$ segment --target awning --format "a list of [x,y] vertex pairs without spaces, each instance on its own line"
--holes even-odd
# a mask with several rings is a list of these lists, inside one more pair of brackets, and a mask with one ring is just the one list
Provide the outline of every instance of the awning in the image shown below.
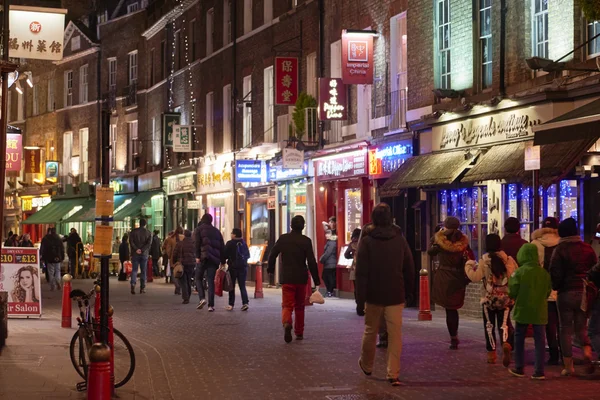
[[600,137],[600,100],[596,100],[589,103],[538,126],[534,126],[532,129],[535,133],[534,144],[539,145],[566,142],[577,140],[591,139]]
[[25,224],[56,224],[61,222],[64,217],[76,207],[81,206],[89,199],[87,198],[79,198],[75,199],[52,200],[49,204],[33,214],[21,223]]
[[428,154],[412,157],[406,160],[391,176],[382,187],[381,190],[387,192],[405,188],[421,187],[439,185],[450,184],[454,182],[471,162],[465,155],[464,150],[444,153]]
[[[94,222],[96,217],[95,208],[95,199],[90,199],[83,205],[82,209],[67,219],[62,222],[68,223],[73,222]],[[126,194],[122,195],[114,195],[114,208],[115,210],[122,206],[125,201],[133,199],[136,196],[133,194]]]
[[142,192],[135,195],[133,198],[129,199],[130,201],[115,214],[113,218],[114,221],[123,221],[126,217],[134,218],[142,216],[141,210],[145,203],[149,203],[154,196],[163,196],[163,190],[158,190],[156,191]]

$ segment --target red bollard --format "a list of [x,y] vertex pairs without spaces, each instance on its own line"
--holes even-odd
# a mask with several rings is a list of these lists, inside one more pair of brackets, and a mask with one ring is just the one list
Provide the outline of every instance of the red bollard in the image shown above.
[[65,274],[62,279],[63,281],[62,306],[62,315],[61,328],[72,328],[72,305],[70,297],[72,276],[68,274]]
[[152,259],[148,259],[147,268],[147,282],[153,282],[153,272]]
[[418,321],[432,321],[432,315],[430,309],[430,302],[429,279],[429,272],[424,268],[420,270],[420,295],[419,308]]
[[255,287],[254,298],[264,298],[263,287],[263,283],[262,264],[257,262],[256,267],[256,282]]
[[108,325],[109,329],[108,338],[108,342],[110,349],[110,381],[111,393],[114,397],[115,392],[115,388],[114,383],[115,385],[114,362],[114,337],[113,318],[114,310],[112,306],[109,306],[108,315]]
[[100,343],[95,343],[90,350],[89,359],[90,357],[90,363],[88,371],[87,390],[87,400],[106,400],[111,398],[110,364],[110,359],[111,355],[110,349],[107,345]]

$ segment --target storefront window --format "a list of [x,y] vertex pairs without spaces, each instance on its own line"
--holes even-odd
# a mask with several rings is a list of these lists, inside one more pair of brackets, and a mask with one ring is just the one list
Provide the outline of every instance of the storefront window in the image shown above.
[[264,244],[268,241],[269,237],[268,212],[267,206],[267,202],[253,202],[251,205],[251,217],[250,232],[251,230],[250,243],[252,245],[260,245]]
[[345,189],[345,228],[344,243],[349,243],[351,240],[351,235],[354,229],[361,228],[362,209],[361,190],[359,189]]
[[578,195],[577,180],[565,180],[560,182],[560,210],[561,220],[569,218],[573,218],[577,220],[578,216]]
[[164,238],[165,234],[163,225],[164,223],[164,197],[161,195],[152,197],[151,204],[153,212],[151,224],[152,224],[153,230],[159,230],[159,238]]
[[231,231],[233,227],[229,220],[230,218],[233,219],[233,214],[229,211],[233,209],[233,196],[229,191],[228,193],[210,194],[206,196],[207,200],[207,207],[206,212],[213,216],[213,225],[219,229],[225,239],[229,238]]
[[298,215],[302,216],[307,220],[307,184],[302,182],[297,182],[287,185],[289,189],[288,203],[289,221],[294,217]]

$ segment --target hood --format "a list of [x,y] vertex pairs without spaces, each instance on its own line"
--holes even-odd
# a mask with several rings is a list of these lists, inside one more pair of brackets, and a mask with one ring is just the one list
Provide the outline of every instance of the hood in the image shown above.
[[444,234],[448,231],[444,230],[441,230],[435,234],[435,241],[443,250],[454,253],[463,252],[467,249],[468,245],[468,238],[462,233],[459,241],[453,242]]
[[375,227],[369,234],[369,236],[377,240],[389,240],[394,238],[400,234],[399,228],[392,226],[387,227]]
[[528,243],[522,246],[518,253],[517,257],[519,265],[522,266],[530,265],[539,266],[539,257],[537,248],[534,244]]
[[553,247],[559,244],[560,237],[558,234],[558,230],[550,228],[542,228],[534,231],[532,235],[532,241],[536,241],[540,243],[543,247]]

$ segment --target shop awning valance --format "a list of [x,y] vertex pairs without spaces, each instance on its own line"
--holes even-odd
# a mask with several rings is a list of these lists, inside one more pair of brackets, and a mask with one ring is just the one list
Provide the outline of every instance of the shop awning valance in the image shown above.
[[[541,146],[541,159],[540,184],[545,187],[557,182],[562,179],[571,172],[580,161],[582,157],[586,154],[599,138],[595,136],[591,138],[576,140],[545,145]],[[532,177],[529,173],[527,178]]]
[[406,160],[391,176],[382,187],[381,190],[387,192],[406,188],[421,187],[449,184],[453,183],[464,171],[466,167],[470,164],[471,160],[466,158],[464,150],[444,153],[428,154],[412,157]]
[[56,224],[61,223],[63,218],[76,207],[81,206],[89,199],[85,198],[78,198],[76,199],[52,200],[49,204],[33,214],[21,223],[26,224]]
[[564,114],[541,125],[532,128],[535,133],[534,144],[540,145],[596,138],[600,137],[600,100],[595,100],[583,106]]
[[[96,217],[95,199],[91,199],[83,205],[82,209],[67,219],[62,222],[68,223],[73,222],[94,222]],[[123,195],[114,195],[114,208],[115,210],[122,206],[125,201],[135,198],[135,194],[125,194]]]
[[156,191],[142,192],[135,195],[131,198],[129,203],[115,214],[113,218],[114,221],[123,221],[126,217],[135,218],[141,216],[142,207],[147,203],[151,201],[154,196],[163,196],[163,190],[158,190]]

